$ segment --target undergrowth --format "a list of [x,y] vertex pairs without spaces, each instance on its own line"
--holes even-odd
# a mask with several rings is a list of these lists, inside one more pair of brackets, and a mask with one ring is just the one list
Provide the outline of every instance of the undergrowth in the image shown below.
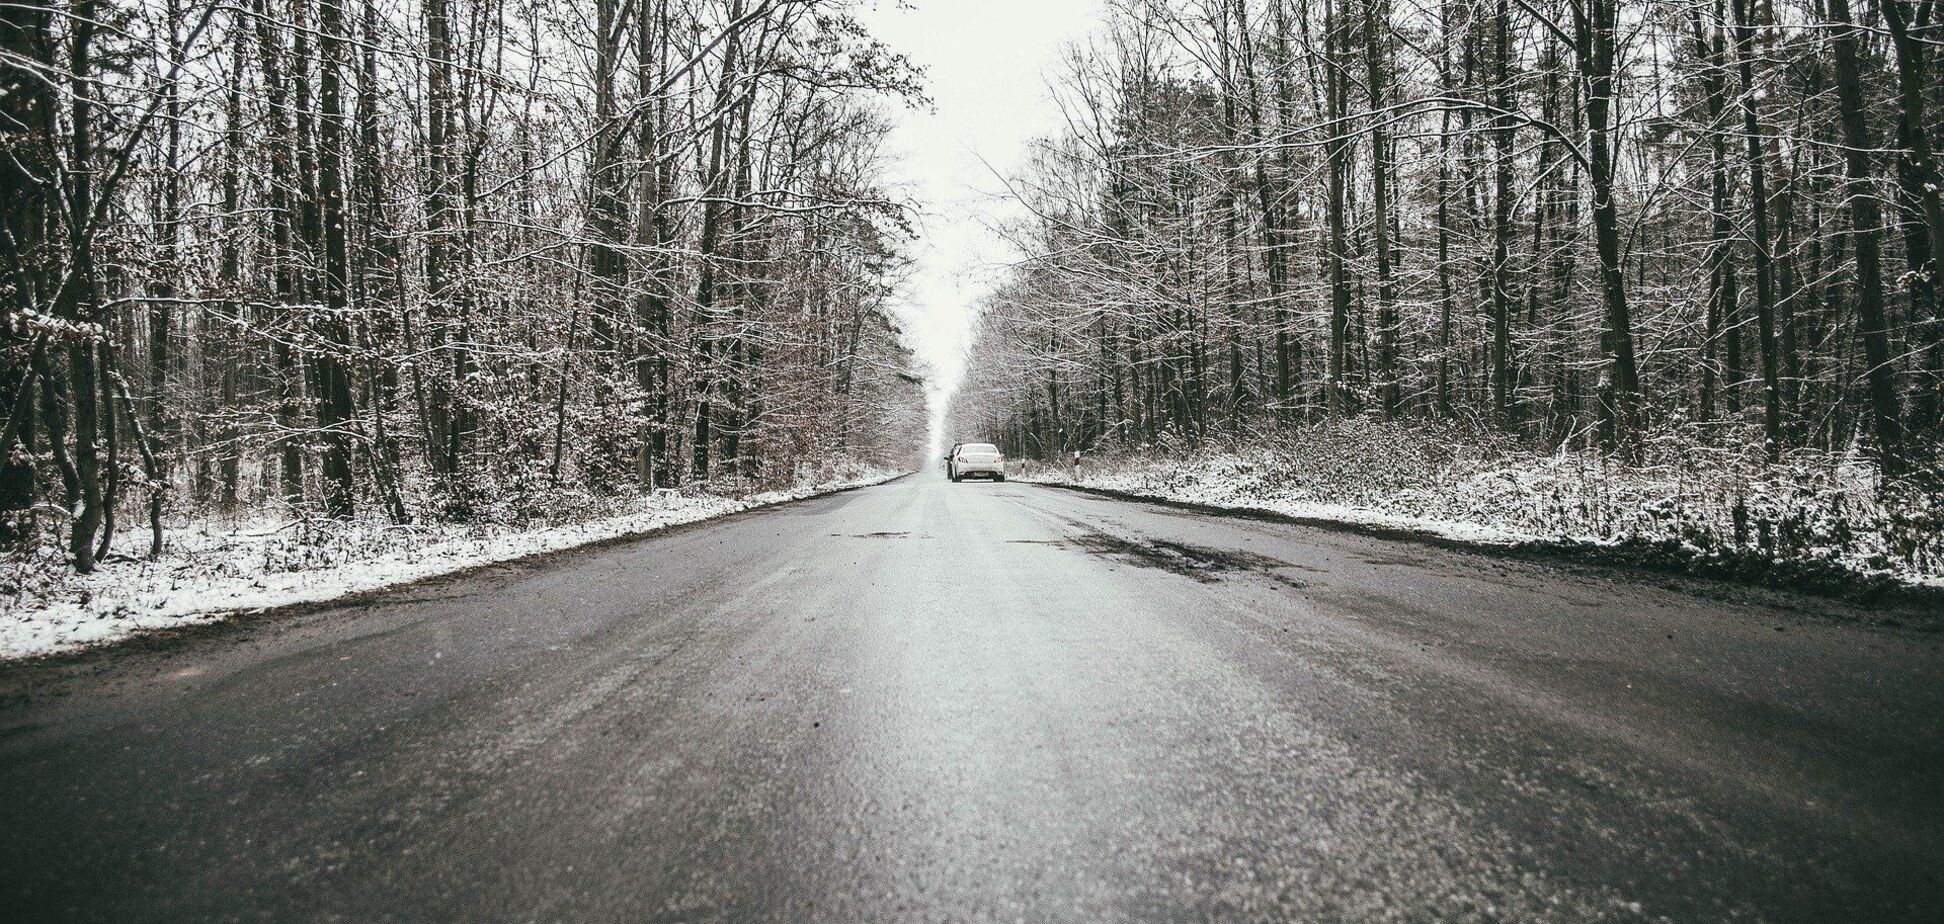
[[1596,452],[1535,453],[1494,432],[1455,424],[1394,424],[1358,419],[1296,427],[1269,438],[1211,452],[1139,447],[1082,462],[1082,483],[1224,506],[1340,506],[1392,516],[1484,527],[1532,541],[1607,545],[1743,572],[1772,569],[1813,576],[1893,576],[1902,580],[1944,581],[1944,496],[1935,477],[1882,486],[1873,463],[1860,456],[1803,451],[1772,463],[1741,441],[1708,443],[1681,429],[1652,434],[1635,460]]

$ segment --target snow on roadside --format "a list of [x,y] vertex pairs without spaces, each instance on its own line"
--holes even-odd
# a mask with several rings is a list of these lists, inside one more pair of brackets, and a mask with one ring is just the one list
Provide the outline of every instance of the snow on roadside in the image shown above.
[[[884,482],[904,473],[875,469],[851,473],[851,477],[736,498],[712,494],[666,491],[633,499],[621,513],[580,522],[526,529],[477,524],[405,526],[377,523],[324,524],[322,534],[302,535],[312,523],[263,519],[225,524],[201,523],[167,532],[168,546],[160,559],[113,557],[88,576],[67,575],[37,583],[31,575],[13,575],[12,586],[34,585],[31,590],[8,597],[0,609],[0,660],[38,656],[114,641],[144,632],[212,622],[234,614],[298,604],[322,602],[477,567],[648,532],[838,490]],[[121,550],[143,546],[147,533],[118,536]],[[14,563],[22,569],[64,568],[42,558]]]
[[1040,483],[1067,484],[1137,496],[1237,510],[1260,510],[1295,518],[1421,533],[1455,541],[1494,545],[1513,545],[1540,540],[1544,537],[1508,527],[1415,516],[1374,508],[1251,495],[1237,482],[1162,477],[1159,472],[1147,469],[1083,470],[1077,480],[1067,471],[1049,467],[1035,470],[1018,480]]
[[1018,480],[1066,483],[1130,495],[1234,509],[1254,509],[1300,518],[1410,531],[1461,542],[1494,545],[1537,543],[1623,550],[1674,563],[1747,575],[1782,574],[1829,587],[1858,582],[1944,590],[1944,532],[1939,531],[1940,498],[1925,493],[1880,499],[1864,469],[1836,460],[1806,460],[1776,465],[1728,464],[1692,449],[1668,454],[1672,461],[1622,466],[1593,455],[1537,455],[1472,443],[1461,434],[1418,434],[1393,426],[1347,423],[1309,429],[1281,443],[1188,453],[1159,451],[1086,459],[1076,478],[1066,466],[1022,466]]

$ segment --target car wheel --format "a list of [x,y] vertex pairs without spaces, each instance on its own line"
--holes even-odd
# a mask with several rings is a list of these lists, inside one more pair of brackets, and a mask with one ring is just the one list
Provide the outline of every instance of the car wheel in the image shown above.
[[1006,481],[1006,477],[1003,475],[997,475],[994,479],[998,482],[1003,483]]
[[949,477],[953,483],[957,483],[961,481],[962,477],[957,475],[953,475]]

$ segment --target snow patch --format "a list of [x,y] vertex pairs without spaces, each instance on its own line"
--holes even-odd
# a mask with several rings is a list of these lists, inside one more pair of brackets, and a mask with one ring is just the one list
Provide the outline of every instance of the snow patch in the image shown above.
[[1287,437],[1226,449],[1157,449],[1084,459],[1076,474],[1070,466],[1019,465],[1019,480],[1070,483],[1132,495],[1232,509],[1255,509],[1296,517],[1418,532],[1461,542],[1501,545],[1531,543],[1648,548],[1683,561],[1812,571],[1917,587],[1944,588],[1944,496],[1911,488],[1880,495],[1872,467],[1847,457],[1803,454],[1777,464],[1722,448],[1691,445],[1650,446],[1643,460],[1626,464],[1596,453],[1535,454],[1500,445],[1476,433],[1355,420],[1307,426]]
[[[168,545],[159,559],[113,556],[90,575],[76,576],[50,547],[7,563],[14,573],[3,577],[12,590],[0,612],[0,660],[36,656],[115,641],[144,632],[212,622],[230,615],[298,604],[322,602],[477,567],[639,534],[829,492],[884,482],[904,473],[872,468],[845,472],[846,477],[739,497],[667,489],[617,502],[618,512],[582,521],[521,528],[497,524],[453,523],[400,525],[374,521],[285,520],[263,517],[229,521],[199,521],[167,532]],[[132,529],[116,537],[118,549],[146,549],[147,533]]]

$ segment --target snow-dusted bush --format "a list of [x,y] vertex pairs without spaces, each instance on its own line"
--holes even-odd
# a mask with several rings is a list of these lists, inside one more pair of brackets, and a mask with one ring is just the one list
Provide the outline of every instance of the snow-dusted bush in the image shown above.
[[[1189,453],[1150,447],[1084,460],[1079,479],[1085,485],[1221,506],[1261,508],[1298,515],[1427,529],[1470,538],[1595,544],[1657,550],[1680,560],[1742,570],[1784,569],[1944,582],[1944,494],[1917,481],[1880,488],[1875,467],[1858,457],[1801,451],[1773,464],[1740,440],[1709,444],[1688,429],[1672,428],[1651,435],[1636,461],[1590,452],[1534,453],[1497,432],[1453,423],[1387,424],[1370,418],[1294,427],[1275,437],[1222,451]],[[1027,477],[1065,479],[1065,469],[1030,472]]]

